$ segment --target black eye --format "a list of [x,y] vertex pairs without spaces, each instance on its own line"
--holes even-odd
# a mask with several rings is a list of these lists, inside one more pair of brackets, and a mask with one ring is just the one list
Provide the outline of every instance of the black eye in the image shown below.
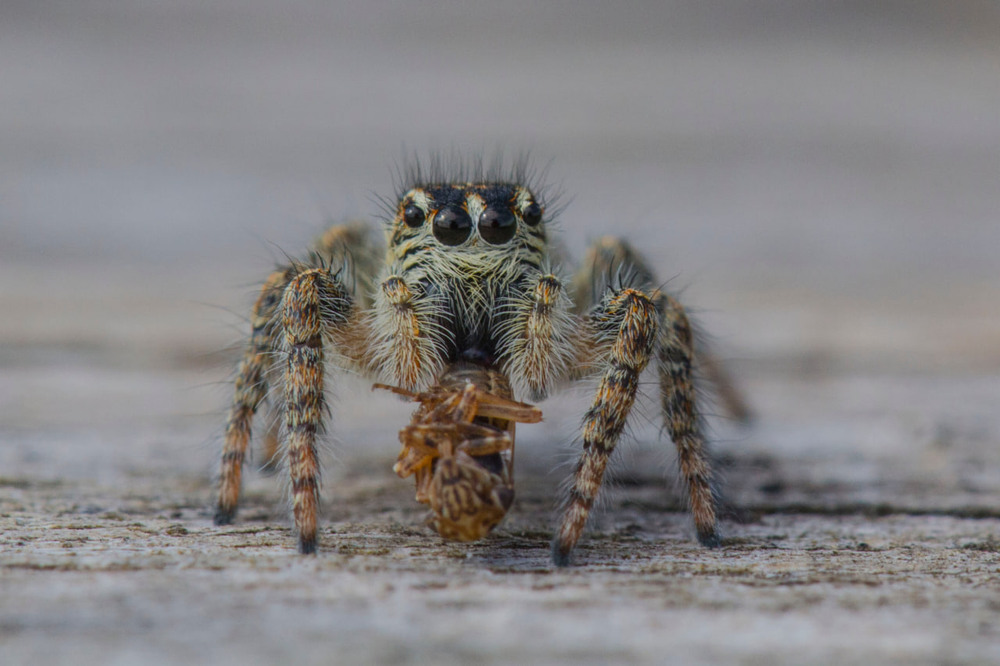
[[406,225],[410,227],[419,227],[425,220],[425,214],[423,210],[417,206],[411,204],[404,209],[403,215],[403,219]]
[[471,234],[472,224],[470,216],[463,209],[456,206],[449,206],[440,210],[435,216],[433,222],[433,234],[443,244],[451,246],[459,245],[466,241]]
[[542,209],[536,202],[532,202],[523,211],[522,215],[524,222],[530,226],[536,226],[541,221],[542,215]]
[[511,241],[516,231],[516,220],[512,212],[507,207],[489,207],[480,214],[478,225],[480,236],[487,242],[494,245],[499,245]]

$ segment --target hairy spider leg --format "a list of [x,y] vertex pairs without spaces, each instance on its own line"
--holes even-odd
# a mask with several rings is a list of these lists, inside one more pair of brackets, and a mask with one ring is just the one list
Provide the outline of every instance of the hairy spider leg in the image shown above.
[[[617,278],[648,292],[659,287],[655,274],[638,252],[622,239],[606,235],[593,243],[587,252],[580,271],[576,274],[572,283],[572,294],[577,314],[585,315],[587,310],[600,299],[602,291]],[[748,423],[753,415],[748,403],[722,360],[716,355],[703,338],[698,338],[697,354],[694,360],[696,370],[711,386],[725,413],[731,418],[741,423]]]
[[553,561],[560,566],[568,564],[571,551],[579,539],[597,495],[609,457],[619,439],[638,390],[638,377],[651,359],[655,358],[660,390],[660,402],[665,426],[678,451],[680,474],[685,485],[700,543],[709,547],[718,545],[711,465],[699,427],[692,367],[695,359],[692,330],[684,310],[676,300],[655,289],[653,274],[636,252],[623,241],[606,236],[595,243],[573,283],[578,313],[590,324],[593,349],[581,350],[578,356],[604,369],[594,402],[585,417],[582,430],[584,452],[576,468],[561,527],[553,542]]
[[[368,327],[357,306],[368,302],[361,290],[372,281],[372,258],[378,252],[363,224],[333,225],[317,242],[306,263],[284,267],[269,275],[253,308],[251,336],[237,373],[232,404],[228,414],[220,471],[220,483],[215,520],[218,525],[231,523],[238,505],[242,468],[252,431],[252,421],[269,390],[268,371],[284,355],[283,424],[287,444],[285,451],[292,480],[292,499],[300,552],[315,551],[318,472],[316,457],[316,436],[322,432],[324,338],[331,338],[342,357],[337,360],[365,368],[371,364],[366,348],[358,343],[368,337]],[[278,435],[274,427],[265,436],[265,454],[269,460],[278,458]],[[343,284],[345,268],[350,270],[351,286]]]
[[306,554],[315,552],[317,543],[317,524],[319,477],[317,454],[317,437],[322,431],[325,406],[324,389],[324,334],[326,330],[343,328],[359,319],[351,298],[344,289],[339,277],[328,269],[316,268],[303,271],[290,281],[282,299],[281,318],[286,358],[285,382],[285,425],[287,441],[286,453],[291,477],[293,514],[300,552]]
[[266,281],[253,307],[251,323],[252,329],[251,336],[237,372],[233,399],[227,418],[224,443],[220,467],[220,482],[216,513],[214,519],[217,526],[231,523],[237,508],[240,490],[242,469],[251,435],[252,420],[268,391],[267,374],[273,363],[276,344],[275,314],[290,276],[290,268],[273,272]]
[[690,505],[699,541],[706,547],[717,547],[720,543],[716,528],[716,500],[713,489],[711,464],[698,423],[698,417],[695,407],[695,389],[692,377],[693,337],[689,322],[681,306],[671,297],[661,293],[655,299],[660,322],[656,346],[656,360],[659,379],[661,406],[665,425],[678,452],[680,474],[687,488]]
[[598,339],[612,338],[610,348],[602,360],[604,368],[593,403],[584,418],[582,429],[583,452],[577,464],[561,525],[553,541],[552,554],[554,563],[559,567],[569,564],[569,556],[581,535],[600,488],[609,458],[619,440],[637,393],[640,375],[650,360],[656,339],[657,317],[655,305],[648,295],[634,289],[623,289],[608,294],[589,317]]

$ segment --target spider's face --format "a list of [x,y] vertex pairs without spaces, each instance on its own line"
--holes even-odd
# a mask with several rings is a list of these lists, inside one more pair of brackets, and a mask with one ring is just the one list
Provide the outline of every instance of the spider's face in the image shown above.
[[392,225],[390,245],[397,259],[405,260],[412,255],[427,252],[454,251],[466,253],[511,253],[522,247],[543,246],[545,238],[542,221],[544,210],[527,187],[506,183],[459,183],[422,186],[411,189],[400,199]]

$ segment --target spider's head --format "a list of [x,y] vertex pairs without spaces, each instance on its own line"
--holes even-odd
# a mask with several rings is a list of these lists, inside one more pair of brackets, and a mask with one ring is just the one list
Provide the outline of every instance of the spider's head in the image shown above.
[[390,248],[397,259],[404,260],[412,254],[427,251],[453,250],[465,254],[505,254],[531,248],[544,249],[544,208],[526,186],[503,182],[475,182],[471,183],[447,183],[422,185],[411,188],[399,199],[391,225]]

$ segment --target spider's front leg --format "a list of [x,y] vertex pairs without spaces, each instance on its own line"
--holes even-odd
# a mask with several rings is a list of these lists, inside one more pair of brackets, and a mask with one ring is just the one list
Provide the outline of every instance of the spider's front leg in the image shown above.
[[319,490],[319,469],[317,457],[317,437],[321,433],[324,408],[324,337],[341,338],[362,325],[354,301],[342,284],[339,275],[325,268],[314,268],[300,272],[289,283],[284,292],[281,304],[281,324],[286,361],[284,384],[284,420],[287,443],[286,451],[292,486],[293,513],[300,553],[307,554],[315,552],[317,544],[317,521]]
[[[357,367],[363,372],[370,372],[369,326],[361,312],[369,305],[363,289],[372,282],[370,257],[378,251],[365,227],[357,223],[332,226],[317,242],[306,263],[283,267],[269,276],[253,308],[251,336],[238,370],[233,400],[228,414],[220,471],[220,483],[215,522],[218,526],[231,523],[235,514],[239,498],[242,469],[251,435],[252,422],[269,391],[268,377],[273,366],[284,360],[283,409],[289,467],[292,477],[295,520],[303,553],[315,550],[318,473],[316,458],[316,438],[322,429],[323,401],[323,344],[328,341],[339,351],[337,360]],[[350,289],[341,279],[346,267],[352,276]],[[269,441],[268,457],[274,453]],[[273,438],[273,429],[266,437]]]
[[576,467],[566,509],[560,528],[553,541],[552,554],[556,566],[567,566],[571,552],[581,535],[600,488],[608,461],[621,435],[637,394],[640,376],[652,356],[658,329],[656,305],[651,298],[639,290],[627,288],[616,291],[610,290],[589,317],[597,347],[609,347],[602,361],[604,368],[593,403],[585,415],[582,429],[583,453]]
[[690,326],[681,306],[670,297],[655,290],[651,295],[632,288],[617,289],[608,286],[603,298],[589,316],[598,348],[610,345],[602,362],[604,369],[593,404],[585,416],[583,426],[583,454],[576,468],[565,514],[553,544],[553,560],[559,566],[568,565],[570,553],[580,537],[601,485],[608,460],[620,437],[638,389],[640,375],[651,359],[655,357],[659,376],[661,401],[666,426],[678,450],[682,475],[687,485],[699,541],[706,546],[717,546],[715,502],[711,487],[711,469],[698,428],[692,375],[693,350]]

